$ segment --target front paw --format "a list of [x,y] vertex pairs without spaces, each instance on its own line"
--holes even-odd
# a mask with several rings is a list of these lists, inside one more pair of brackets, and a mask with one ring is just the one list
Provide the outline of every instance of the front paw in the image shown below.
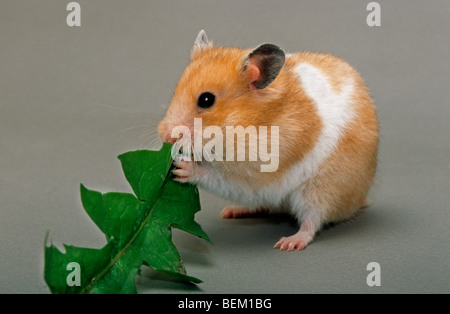
[[195,172],[194,170],[195,166],[193,161],[179,160],[181,161],[175,161],[174,160],[173,165],[178,168],[171,171],[175,176],[174,180],[181,183],[192,182],[195,180]]

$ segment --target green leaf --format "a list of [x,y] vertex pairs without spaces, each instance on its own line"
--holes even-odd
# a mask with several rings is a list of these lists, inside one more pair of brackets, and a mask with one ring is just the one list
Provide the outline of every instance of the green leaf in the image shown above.
[[[200,211],[201,207],[200,206],[199,194],[197,188],[191,185],[184,184],[171,180],[167,182],[164,188],[164,192],[156,206],[153,215],[154,218],[179,229],[198,236],[210,242],[211,242],[208,236],[201,228],[199,224],[194,221],[194,216],[196,212]],[[188,210],[184,211],[176,210],[176,208],[182,208],[185,207],[193,209],[189,211]],[[177,195],[176,199],[173,195]]]
[[106,267],[110,261],[113,247],[109,243],[101,249],[82,248],[73,246],[64,245],[66,253],[62,253],[59,249],[52,245],[45,248],[45,264],[44,277],[52,293],[76,293],[80,291],[80,288],[76,286],[69,286],[67,283],[67,277],[71,274],[71,269],[67,269],[70,263],[77,262],[80,266],[81,286],[87,286],[92,279],[96,274],[100,273],[102,269]]
[[125,193],[111,193],[101,194],[100,192],[88,190],[81,184],[81,196],[83,207],[91,218],[106,236],[108,240],[111,239],[119,242],[119,247],[128,241],[141,223],[150,208],[149,204],[138,200],[134,195]]
[[158,192],[161,188],[165,181],[169,170],[172,164],[171,149],[172,145],[169,143],[164,143],[162,148],[159,152],[143,150],[125,153],[119,156],[125,176],[137,197],[141,200],[153,203]]
[[[188,276],[177,249],[172,241],[172,226],[202,238],[210,242],[209,238],[194,219],[195,213],[200,210],[199,192],[194,186],[175,182],[169,172],[172,164],[172,159],[170,154],[171,144],[165,143],[160,151],[136,151],[123,154],[119,156],[125,176],[136,195],[125,193],[102,193],[87,189],[84,185],[80,186],[81,199],[84,209],[94,222],[105,235],[108,242],[102,249],[83,248],[66,245],[64,254],[52,245],[45,247],[45,263],[44,278],[52,293],[136,293],[135,278],[143,264],[186,281],[197,283],[202,281],[194,277]],[[71,262],[79,264],[80,280],[79,285],[68,284],[68,277],[75,275],[68,266]]]

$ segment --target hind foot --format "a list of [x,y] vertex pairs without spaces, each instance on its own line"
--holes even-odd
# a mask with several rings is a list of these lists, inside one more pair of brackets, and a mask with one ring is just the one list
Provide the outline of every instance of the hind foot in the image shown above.
[[225,219],[238,218],[250,217],[261,214],[268,213],[268,210],[262,209],[260,209],[252,210],[247,207],[230,205],[232,206],[227,206],[220,212],[220,216]]
[[312,236],[310,233],[304,232],[300,232],[288,237],[282,237],[274,246],[274,248],[277,248],[283,251],[290,251],[297,250],[299,251],[305,249],[308,244],[312,241],[314,234]]

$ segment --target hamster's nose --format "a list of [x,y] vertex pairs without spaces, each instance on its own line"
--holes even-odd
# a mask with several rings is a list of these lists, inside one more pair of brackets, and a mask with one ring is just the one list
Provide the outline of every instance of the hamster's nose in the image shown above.
[[173,145],[178,139],[170,137],[169,137],[167,141],[168,142],[172,143]]
[[164,142],[169,142],[173,144],[178,140],[178,138],[174,138],[171,136],[171,132],[169,131],[167,132],[166,132],[163,138]]

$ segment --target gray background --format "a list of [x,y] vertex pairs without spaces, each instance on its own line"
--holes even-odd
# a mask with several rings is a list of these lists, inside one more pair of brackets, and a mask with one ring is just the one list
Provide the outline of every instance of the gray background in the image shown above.
[[[296,232],[296,226],[284,216],[239,220],[221,220],[217,214],[227,202],[201,191],[203,209],[196,217],[216,245],[212,245],[176,230],[174,237],[189,274],[200,278],[205,282],[197,286],[172,281],[146,267],[137,282],[140,293],[323,293],[417,293],[450,293],[449,204],[450,163],[449,126],[449,28],[450,1],[381,1],[381,27],[367,27],[366,1],[80,1],[82,27],[66,26],[66,1],[0,1],[0,7],[0,293],[49,293],[43,279],[43,250],[46,231],[60,248],[62,243],[91,247],[102,247],[105,238],[81,208],[78,184],[102,191],[130,191],[116,156],[128,150],[158,147],[156,127],[170,101],[175,84],[189,60],[190,49],[199,30],[204,28],[216,44],[251,48],[263,42],[275,42],[291,53],[300,50],[332,53],[345,59],[359,70],[370,88],[378,109],[381,131],[378,173],[369,197],[373,205],[355,219],[323,231],[305,251],[288,253],[271,248],[280,237]],[[366,265],[373,260],[381,265],[381,287],[368,287]]]

